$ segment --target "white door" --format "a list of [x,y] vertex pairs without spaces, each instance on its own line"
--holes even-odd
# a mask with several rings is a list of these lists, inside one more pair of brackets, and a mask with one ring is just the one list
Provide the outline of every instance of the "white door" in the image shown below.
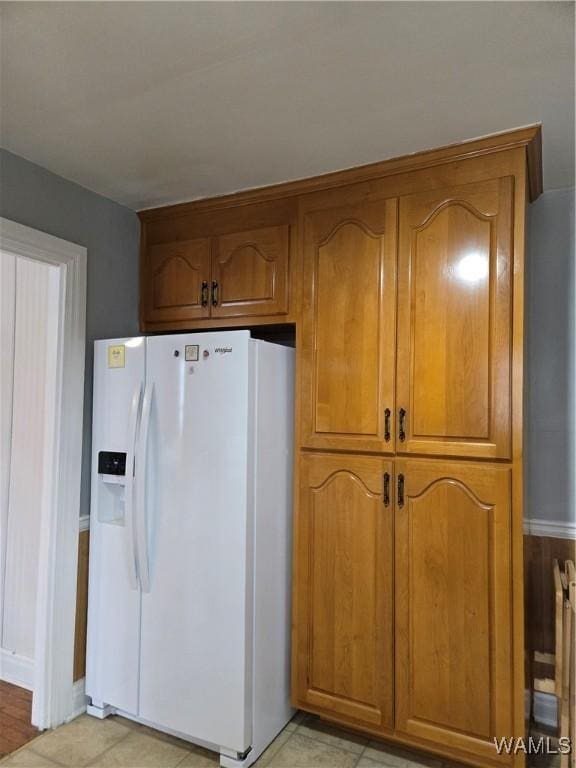
[[249,332],[231,332],[147,338],[146,391],[141,435],[145,433],[146,403],[151,403],[146,472],[146,537],[139,554],[140,572],[149,572],[149,583],[143,583],[140,676],[140,717],[203,741],[241,752],[251,744],[250,698],[251,694],[251,642],[252,622],[251,523],[248,519],[248,454]]
[[57,266],[2,252],[0,272],[0,349],[2,356],[0,380],[0,418],[2,427],[0,445],[0,647],[0,677],[28,688],[33,687],[36,644],[39,561],[42,524],[49,512],[55,426],[55,395],[58,373],[58,327],[60,307],[60,270]]
[[[138,714],[139,647],[140,639],[140,589],[137,576],[133,522],[133,505],[131,501],[135,447],[144,386],[145,362],[145,338],[95,341],[92,476],[91,502],[89,602],[87,651],[86,692],[97,704],[109,704],[133,714]],[[124,475],[118,461],[125,455]]]
[[[5,562],[7,549],[6,538],[8,519],[13,403],[15,320],[16,296],[16,256],[0,251],[0,432],[0,648],[2,648],[2,634]],[[0,668],[0,679],[3,672]]]

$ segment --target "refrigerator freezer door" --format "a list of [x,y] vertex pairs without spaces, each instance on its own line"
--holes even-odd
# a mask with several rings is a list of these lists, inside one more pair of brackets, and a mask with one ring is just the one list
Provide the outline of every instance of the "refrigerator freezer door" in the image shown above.
[[89,592],[86,691],[96,702],[108,704],[133,714],[138,712],[139,647],[140,641],[140,591],[137,579],[135,550],[131,511],[134,457],[144,385],[145,365],[145,338],[100,341],[95,342],[94,367],[94,389]]
[[140,676],[140,716],[146,721],[237,752],[244,752],[251,744],[251,680],[252,614],[252,534],[246,498],[251,491],[248,479],[248,407],[250,338],[246,331],[147,338],[146,387],[153,392],[147,455],[146,510],[148,538],[149,592],[143,592]]

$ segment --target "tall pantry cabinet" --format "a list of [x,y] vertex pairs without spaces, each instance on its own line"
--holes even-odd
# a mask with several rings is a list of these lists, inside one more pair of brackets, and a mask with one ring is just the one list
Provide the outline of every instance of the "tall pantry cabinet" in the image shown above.
[[443,159],[431,153],[421,168],[309,195],[300,201],[303,275],[299,378],[299,442],[296,521],[293,662],[294,704],[336,722],[478,766],[522,765],[523,755],[497,755],[494,738],[524,735],[522,544],[522,416],[524,216],[528,189],[537,190],[539,132],[533,129],[512,146],[478,145],[467,154],[465,144]]
[[534,126],[363,167],[243,193],[142,212],[141,325],[143,332],[262,326],[296,327],[297,377],[294,527],[292,686],[294,706],[368,734],[481,768],[523,767],[523,753],[497,755],[493,738],[524,736],[522,432],[524,248],[525,208],[541,191],[540,127]]

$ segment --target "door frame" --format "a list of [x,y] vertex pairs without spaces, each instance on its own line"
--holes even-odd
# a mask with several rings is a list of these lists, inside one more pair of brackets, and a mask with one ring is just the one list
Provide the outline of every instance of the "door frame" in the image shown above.
[[0,249],[11,254],[56,266],[60,271],[60,286],[55,391],[51,402],[46,405],[46,415],[53,424],[51,456],[45,457],[48,481],[43,491],[38,572],[32,723],[40,729],[55,727],[74,716],[73,670],[80,504],[86,326],[86,290],[87,248],[0,217]]

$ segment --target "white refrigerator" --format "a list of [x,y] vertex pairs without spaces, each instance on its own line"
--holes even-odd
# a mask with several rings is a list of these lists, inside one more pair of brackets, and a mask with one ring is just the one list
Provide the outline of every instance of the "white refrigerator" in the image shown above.
[[222,766],[250,766],[293,715],[290,703],[290,620],[294,367],[294,349],[250,338],[245,330],[96,341],[95,348],[88,630],[86,692],[91,699],[89,713],[101,718],[116,712],[220,752]]

